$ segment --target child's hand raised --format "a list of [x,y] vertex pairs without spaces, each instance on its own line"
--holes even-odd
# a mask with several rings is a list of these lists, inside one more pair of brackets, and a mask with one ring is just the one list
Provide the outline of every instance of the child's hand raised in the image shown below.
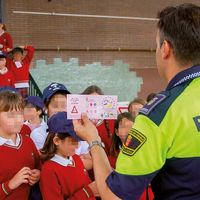
[[16,175],[9,181],[8,185],[11,190],[13,190],[17,188],[22,184],[24,183],[28,183],[29,182],[29,178],[31,174],[31,171],[29,167],[24,167],[19,171],[18,171]]
[[40,177],[40,170],[36,169],[32,169],[34,170],[31,170],[31,176],[30,174],[28,181],[29,179],[29,185],[33,186],[33,185],[39,181]]

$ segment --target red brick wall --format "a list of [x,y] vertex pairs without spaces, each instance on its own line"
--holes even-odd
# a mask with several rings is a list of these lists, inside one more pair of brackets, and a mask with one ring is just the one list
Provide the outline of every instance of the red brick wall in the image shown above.
[[140,96],[145,97],[151,90],[156,91],[163,89],[164,84],[156,74],[155,57],[155,53],[151,50],[155,49],[155,43],[156,21],[148,21],[117,19],[87,18],[79,17],[54,16],[40,15],[14,14],[13,11],[27,11],[44,12],[67,13],[78,14],[99,15],[120,16],[156,18],[157,11],[168,5],[174,5],[185,2],[192,2],[200,5],[200,0],[187,1],[179,0],[158,1],[160,0],[144,0],[140,1],[126,0],[121,1],[119,0],[94,0],[90,1],[86,0],[53,0],[49,3],[48,0],[3,0],[6,23],[9,31],[13,37],[15,45],[32,44],[37,49],[36,54],[34,59],[46,59],[50,63],[54,57],[62,57],[64,61],[72,57],[78,57],[81,64],[91,63],[95,61],[101,62],[104,64],[111,64],[116,60],[122,59],[126,63],[130,65],[131,70],[137,71],[138,75],[143,77],[144,82]]

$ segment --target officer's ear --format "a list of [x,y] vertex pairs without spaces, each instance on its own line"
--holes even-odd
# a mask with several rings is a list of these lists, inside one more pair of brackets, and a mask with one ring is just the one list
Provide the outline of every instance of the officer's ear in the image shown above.
[[164,60],[168,58],[172,55],[173,51],[172,47],[169,41],[165,40],[164,40],[161,47],[161,55]]

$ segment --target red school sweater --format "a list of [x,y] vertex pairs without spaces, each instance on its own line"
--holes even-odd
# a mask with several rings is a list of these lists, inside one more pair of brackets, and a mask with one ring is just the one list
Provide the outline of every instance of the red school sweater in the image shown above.
[[91,190],[88,186],[91,182],[80,158],[77,154],[72,157],[73,159],[73,165],[63,166],[55,162],[50,160],[46,161],[42,167],[40,183],[40,188],[42,193],[43,199],[44,200],[62,200],[66,199],[71,200],[95,200],[95,198]]
[[[0,199],[3,200],[28,200],[28,198],[30,190],[30,185],[28,184],[22,184],[17,188],[16,189],[11,191],[8,186],[8,182],[16,175],[16,173],[24,167],[28,167],[32,169],[39,169],[40,167],[40,161],[38,152],[34,144],[30,138],[26,136],[24,136],[20,134],[20,139],[21,137],[20,144],[16,147],[10,146],[5,144],[1,146],[0,147]],[[10,193],[7,195],[6,193],[7,192]],[[4,189],[7,191],[5,192]]]
[[10,49],[14,48],[13,47],[13,42],[12,38],[10,34],[6,32],[5,32],[1,35],[0,36],[0,44],[4,45],[3,46],[3,48],[1,49],[3,52],[7,52],[8,47]]
[[100,137],[105,146],[105,151],[108,156],[110,153],[110,148],[112,141],[112,136],[114,132],[114,126],[115,120],[106,120],[107,122],[110,134],[108,134],[108,132],[106,128],[105,120],[101,121],[99,122],[101,123],[97,123],[96,127],[98,131]]
[[15,87],[15,81],[13,73],[10,71],[9,71],[4,74],[0,74],[0,87],[7,86]]
[[29,69],[34,53],[34,47],[30,46],[26,46],[25,49],[27,52],[26,56],[24,58],[21,63],[22,65],[22,67],[17,68],[14,61],[12,59],[8,58],[7,57],[6,64],[7,68],[13,72],[15,78],[16,84],[21,83],[28,82],[29,80]]

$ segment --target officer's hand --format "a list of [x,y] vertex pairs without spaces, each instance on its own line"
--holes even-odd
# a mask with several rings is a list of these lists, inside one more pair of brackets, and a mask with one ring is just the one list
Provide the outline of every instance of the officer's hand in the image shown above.
[[74,129],[78,136],[89,143],[90,143],[95,140],[100,140],[100,138],[98,134],[98,132],[96,128],[92,122],[90,121],[85,113],[84,112],[81,116],[81,120],[73,120]]

